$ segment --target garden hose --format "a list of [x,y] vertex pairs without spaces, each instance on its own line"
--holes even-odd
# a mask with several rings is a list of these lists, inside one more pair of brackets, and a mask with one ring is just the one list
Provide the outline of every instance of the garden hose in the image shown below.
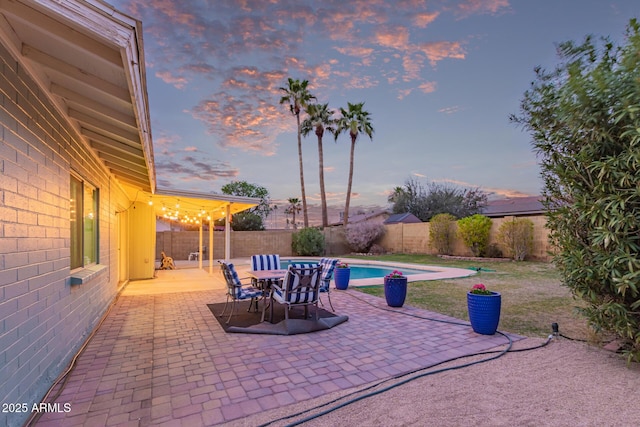
[[[355,395],[379,386],[387,382],[391,381],[414,374],[417,374],[398,382],[377,390],[358,396],[354,397],[320,412],[306,417],[286,425],[287,427],[294,426],[307,422],[362,400],[385,392],[414,380],[434,374],[455,370],[494,360],[510,352],[517,352],[528,351],[544,347],[551,342],[553,335],[549,335],[544,343],[536,346],[520,349],[512,349],[513,342],[510,336],[500,331],[495,332],[505,337],[508,341],[507,348],[500,350],[493,350],[480,352],[459,356],[436,363],[429,366],[400,374],[340,397],[333,400],[294,414],[276,419],[264,424],[259,427],[265,427],[276,422],[291,419],[332,404],[351,396]],[[432,318],[377,306],[369,302],[350,293],[346,294],[377,309],[391,312],[421,319],[450,324],[469,327],[469,323]],[[477,356],[487,355],[490,354],[497,354],[489,358],[471,362],[456,366],[444,368],[432,371],[427,371],[437,366],[465,358]]]

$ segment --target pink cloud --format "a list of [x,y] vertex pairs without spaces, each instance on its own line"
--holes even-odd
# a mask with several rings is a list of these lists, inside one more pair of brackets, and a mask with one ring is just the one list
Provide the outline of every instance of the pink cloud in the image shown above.
[[430,82],[425,82],[419,85],[418,88],[424,93],[431,93],[435,91],[437,87],[437,83],[432,81]]
[[418,13],[414,16],[412,21],[414,25],[420,28],[425,28],[437,18],[441,14],[438,12],[434,12],[430,13]]
[[439,41],[437,42],[429,42],[420,44],[418,47],[428,58],[432,66],[436,66],[437,62],[447,58],[460,59],[464,59],[466,53],[460,42]]
[[378,44],[384,47],[388,47],[400,50],[407,50],[409,43],[409,31],[406,27],[398,26],[397,27],[381,29],[376,32],[375,39]]

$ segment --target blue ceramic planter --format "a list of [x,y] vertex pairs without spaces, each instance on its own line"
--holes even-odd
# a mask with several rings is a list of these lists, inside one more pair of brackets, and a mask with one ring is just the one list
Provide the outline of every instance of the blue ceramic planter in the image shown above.
[[340,290],[346,290],[348,286],[350,277],[350,268],[336,268],[334,271],[334,280],[336,288]]
[[384,278],[384,285],[385,297],[388,305],[392,307],[402,307],[405,301],[407,292],[407,280],[406,276],[401,278]]
[[468,313],[472,328],[477,333],[485,335],[493,335],[497,330],[500,317],[501,305],[501,293],[493,292],[489,295],[480,295],[467,292]]

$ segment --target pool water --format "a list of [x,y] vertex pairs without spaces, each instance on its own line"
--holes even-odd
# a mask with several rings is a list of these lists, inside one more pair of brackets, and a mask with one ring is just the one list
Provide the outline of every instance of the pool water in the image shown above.
[[[402,268],[387,267],[371,265],[361,265],[349,263],[350,269],[351,267],[350,279],[358,279],[381,278],[391,273],[395,270],[401,271],[405,276],[409,275],[430,273],[434,271],[426,270],[421,270]],[[284,261],[281,261],[281,266],[284,270],[292,263],[313,263],[313,260],[290,260]]]

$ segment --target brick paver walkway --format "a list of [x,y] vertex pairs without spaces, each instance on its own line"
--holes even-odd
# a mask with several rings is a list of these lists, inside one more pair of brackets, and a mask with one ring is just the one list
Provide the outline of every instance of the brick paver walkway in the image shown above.
[[[494,348],[507,342],[503,336],[483,336],[475,334],[470,328],[406,316],[378,309],[387,307],[384,300],[352,291],[332,291],[332,299],[336,312],[349,315],[349,321],[329,330],[293,336],[226,334],[205,304],[224,301],[224,289],[218,274],[211,278],[201,270],[194,270],[190,279],[197,286],[191,291],[149,293],[135,292],[136,286],[154,286],[153,281],[130,283],[131,293],[125,290],[78,360],[55,402],[72,405],[69,413],[47,413],[38,420],[37,426],[207,426],[236,421],[276,408],[279,416],[298,411],[292,404],[336,392],[346,391],[458,356]],[[432,312],[406,307],[399,310],[425,317],[448,319]],[[158,272],[162,275],[181,274],[173,272]]]

